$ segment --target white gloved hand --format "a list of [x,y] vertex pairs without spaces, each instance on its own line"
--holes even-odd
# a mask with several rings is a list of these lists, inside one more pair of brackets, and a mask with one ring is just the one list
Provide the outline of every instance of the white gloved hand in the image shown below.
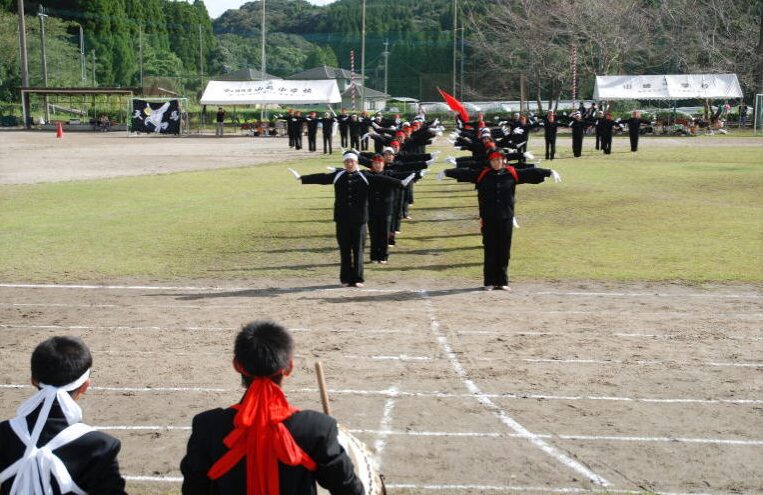
[[443,161],[450,164],[451,164],[455,166],[457,165],[457,162],[455,157],[449,156]]
[[526,159],[530,160],[534,160],[535,158],[535,157],[532,153],[528,151],[528,152],[523,153],[523,155]]
[[412,173],[404,179],[402,181],[402,185],[405,187],[414,179],[416,174],[414,173]]
[[518,127],[512,131],[514,135],[515,134],[520,135],[524,133],[524,131],[522,128]]
[[512,219],[512,223],[514,228],[520,228],[520,227],[517,221],[516,217],[513,217]]
[[291,168],[288,168],[288,169],[292,174],[295,178],[296,180],[300,180],[300,174],[295,170]]
[[439,180],[443,180],[446,176],[444,171],[442,171],[436,175],[436,179]]
[[455,139],[458,137],[459,137],[460,133],[456,132],[453,132],[449,134],[449,136],[450,138]]
[[326,169],[332,172],[335,172],[336,171],[336,167],[327,166]]
[[441,131],[437,131],[436,133],[435,131],[435,135],[436,137],[440,137],[442,136],[442,132]]
[[423,169],[419,171],[419,173],[422,178],[428,173],[429,173],[429,170],[425,169]]
[[554,171],[556,170],[551,170],[551,175],[555,183],[557,183],[561,182],[561,177],[558,172]]
[[365,140],[369,137],[370,133],[371,132],[369,132],[365,133],[361,138],[361,142],[363,140]]
[[571,122],[568,124],[568,127],[572,127],[573,126],[573,122],[575,121]]
[[426,163],[428,167],[429,166],[433,164],[435,160],[434,158],[429,159],[431,160],[426,160],[425,163]]
[[429,154],[432,155],[434,157],[435,157],[441,153],[441,151],[439,150],[435,150],[437,151],[433,151]]
[[452,143],[450,144],[455,144],[455,141],[451,139],[448,139],[448,142]]

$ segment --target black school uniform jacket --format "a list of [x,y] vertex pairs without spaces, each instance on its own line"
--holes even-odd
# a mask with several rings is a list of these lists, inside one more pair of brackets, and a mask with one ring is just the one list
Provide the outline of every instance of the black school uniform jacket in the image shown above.
[[[316,491],[316,481],[334,495],[362,495],[364,491],[362,484],[354,474],[352,462],[337,441],[337,427],[334,418],[314,411],[299,411],[283,422],[296,442],[319,467],[314,473],[301,466],[289,466],[279,463],[280,495],[314,495]],[[232,431],[236,410],[219,408],[204,412],[194,417],[186,455],[181,462],[181,471],[184,477],[182,495],[246,495],[246,475],[245,458],[221,478],[213,481],[207,477],[207,472],[228,450],[222,440]]]
[[[118,439],[99,431],[94,431],[85,434],[76,440],[53,451],[63,462],[75,483],[85,492],[95,495],[125,495],[125,481],[120,474],[117,458],[121,445]],[[26,447],[11,428],[9,421],[5,421],[0,424],[0,473],[22,457]],[[37,444],[38,448],[44,446],[59,433],[69,426],[58,404],[54,402]],[[7,495],[10,491],[14,478],[10,478],[0,488],[0,494]],[[29,429],[33,428],[40,408],[26,418]],[[54,478],[51,484],[56,495],[61,494]]]
[[368,223],[368,200],[370,189],[378,183],[400,183],[397,179],[383,175],[370,173],[365,170],[349,173],[344,169],[339,169],[334,172],[323,174],[313,174],[302,176],[301,180],[303,184],[320,184],[325,185],[333,183],[335,191],[334,214],[334,221],[338,223]]
[[540,183],[552,174],[550,169],[532,168],[516,169],[512,166],[496,170],[489,168],[478,170],[474,170],[466,168],[445,169],[445,175],[460,181],[475,183],[478,195],[480,218],[485,219],[498,219],[511,220],[514,215],[514,208],[515,186],[521,183]]

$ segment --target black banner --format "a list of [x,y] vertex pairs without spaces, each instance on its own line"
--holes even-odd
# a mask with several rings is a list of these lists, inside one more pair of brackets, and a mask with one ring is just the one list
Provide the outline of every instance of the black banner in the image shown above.
[[171,100],[164,102],[150,102],[137,99],[133,99],[132,126],[132,132],[144,133],[180,134],[180,110],[178,100]]

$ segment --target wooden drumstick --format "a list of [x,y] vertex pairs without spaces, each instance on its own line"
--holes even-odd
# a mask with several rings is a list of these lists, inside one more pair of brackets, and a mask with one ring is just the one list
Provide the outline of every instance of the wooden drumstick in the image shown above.
[[321,399],[323,410],[326,415],[331,415],[331,410],[322,366],[322,363],[318,361],[315,363],[315,367]]

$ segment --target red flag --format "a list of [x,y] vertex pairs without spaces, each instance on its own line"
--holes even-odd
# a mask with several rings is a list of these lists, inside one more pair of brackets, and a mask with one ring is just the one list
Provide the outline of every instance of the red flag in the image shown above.
[[438,88],[437,88],[443,98],[450,108],[454,111],[459,113],[461,118],[464,123],[469,121],[469,116],[467,111],[461,102],[460,102],[452,96]]

